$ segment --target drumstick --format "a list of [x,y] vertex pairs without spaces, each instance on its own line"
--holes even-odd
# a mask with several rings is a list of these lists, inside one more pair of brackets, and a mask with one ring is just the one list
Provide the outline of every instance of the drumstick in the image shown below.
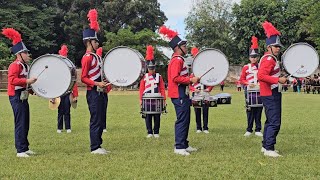
[[215,68],[213,67],[208,70],[203,74],[198,78],[200,79],[209,72],[213,69]]
[[38,79],[39,77],[48,67],[46,64],[45,69],[42,70],[37,77]]
[[287,77],[287,78],[291,77],[301,69],[305,67],[302,65],[301,66],[301,67],[292,74],[288,76]]

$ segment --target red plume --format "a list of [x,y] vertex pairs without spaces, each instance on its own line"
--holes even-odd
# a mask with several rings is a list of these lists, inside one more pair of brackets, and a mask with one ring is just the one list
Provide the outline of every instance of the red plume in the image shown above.
[[12,44],[15,45],[20,42],[22,41],[21,36],[21,34],[19,32],[12,28],[5,28],[2,30],[2,34],[8,38],[8,39],[12,40]]
[[251,49],[258,49],[259,47],[258,42],[258,38],[254,36],[252,36],[251,44],[252,43]]
[[68,47],[66,45],[62,45],[60,50],[59,51],[59,55],[66,57],[67,57],[68,53]]
[[265,31],[266,36],[269,38],[274,35],[281,35],[281,34],[270,22],[266,21],[262,24],[262,25]]
[[150,45],[147,46],[146,55],[146,60],[150,61],[154,59],[154,48]]
[[172,39],[179,34],[177,32],[170,29],[163,25],[163,26],[160,27],[159,32],[161,34],[162,34],[170,39]]
[[194,58],[198,53],[199,52],[198,48],[194,47],[191,49],[191,53]]
[[99,31],[100,27],[99,28],[98,17],[98,13],[96,9],[92,9],[88,12],[88,16],[87,14],[88,19],[90,22],[90,28],[95,30],[96,32]]
[[99,47],[96,51],[96,54],[101,57],[102,57],[102,52],[103,50],[101,46],[100,49]]

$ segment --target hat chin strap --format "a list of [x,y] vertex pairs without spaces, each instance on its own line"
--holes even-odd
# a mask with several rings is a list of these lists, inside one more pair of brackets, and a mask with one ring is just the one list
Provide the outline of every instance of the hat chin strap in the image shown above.
[[21,54],[20,52],[19,55],[24,64],[26,64],[26,63]]
[[186,52],[183,51],[180,45],[178,45],[179,48],[183,54],[183,56],[186,55]]

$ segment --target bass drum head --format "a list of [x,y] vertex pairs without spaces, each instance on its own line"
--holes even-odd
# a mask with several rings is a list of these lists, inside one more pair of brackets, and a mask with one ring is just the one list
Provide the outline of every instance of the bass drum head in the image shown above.
[[193,61],[192,68],[192,70],[195,76],[198,77],[202,76],[203,74],[211,68],[215,67],[200,79],[200,83],[201,83],[207,86],[213,86],[217,85],[221,82],[227,77],[229,69],[229,63],[225,55],[219,50],[209,48],[211,49],[207,49],[203,50],[197,54]]
[[319,56],[316,50],[310,45],[306,43],[298,43],[291,45],[285,52],[282,56],[282,59],[283,65],[286,71],[291,75],[297,77],[306,77],[312,75],[317,68],[318,68],[319,62]]
[[104,58],[103,67],[103,72],[108,81],[112,83],[113,85],[118,86],[124,87],[129,86],[133,84],[139,80],[143,75],[144,74],[146,69],[145,66],[145,62],[143,56],[137,51],[128,47],[120,46],[122,47],[117,47],[109,51]]
[[49,54],[41,56],[34,60],[31,66],[30,71],[28,75],[29,78],[34,77],[38,77],[37,81],[33,84],[31,86],[32,89],[38,96],[50,99],[53,98],[59,97],[65,93],[66,93],[70,85],[71,81],[71,74],[70,69],[62,57],[58,55]]

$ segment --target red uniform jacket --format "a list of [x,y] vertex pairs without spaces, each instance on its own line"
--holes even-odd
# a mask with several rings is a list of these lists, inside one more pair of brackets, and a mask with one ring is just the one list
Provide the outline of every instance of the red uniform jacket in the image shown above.
[[26,88],[27,82],[26,84],[27,78],[27,76],[29,69],[24,67],[23,63],[18,60],[16,60],[10,64],[8,71],[8,89],[7,94],[10,96],[14,96],[15,94],[15,90]]
[[[98,55],[95,56],[88,53],[93,53],[88,51],[87,51],[85,55],[83,57],[81,61],[82,67],[81,81],[87,85],[87,90],[92,90],[92,89],[95,85],[95,81],[97,80],[101,81],[101,72],[100,63],[101,63]],[[111,86],[107,86],[106,91],[107,92],[109,92],[111,90]]]
[[251,64],[251,71],[250,73],[249,66],[248,64],[246,65],[242,68],[240,79],[239,79],[241,84],[246,86],[251,83],[254,83],[254,75],[252,71],[258,70],[258,64]]
[[[151,91],[151,83],[148,84],[146,80],[146,76],[144,76],[144,77],[140,82],[140,89],[139,87],[140,95],[140,103],[142,102],[142,98],[143,94],[148,92]],[[157,83],[155,83],[154,92],[157,93],[161,93],[161,94],[164,98],[164,100],[166,100],[165,87],[163,79],[161,75],[159,75],[159,82]],[[153,81],[157,81],[156,80],[152,75],[153,74],[147,73],[149,80],[149,82]]]
[[178,57],[179,55],[174,53],[172,58],[170,61],[168,68],[168,97],[173,98],[179,98],[179,96],[178,85],[181,84],[189,85],[190,83],[190,79],[188,76],[188,70],[186,66],[182,57]]
[[[272,94],[272,89],[278,87],[278,82],[280,74],[280,67],[278,62],[271,56],[266,56],[262,59],[261,60],[259,66],[258,74],[258,78],[260,85],[260,95],[263,96],[271,96]],[[271,54],[269,53],[264,53],[267,54]]]

